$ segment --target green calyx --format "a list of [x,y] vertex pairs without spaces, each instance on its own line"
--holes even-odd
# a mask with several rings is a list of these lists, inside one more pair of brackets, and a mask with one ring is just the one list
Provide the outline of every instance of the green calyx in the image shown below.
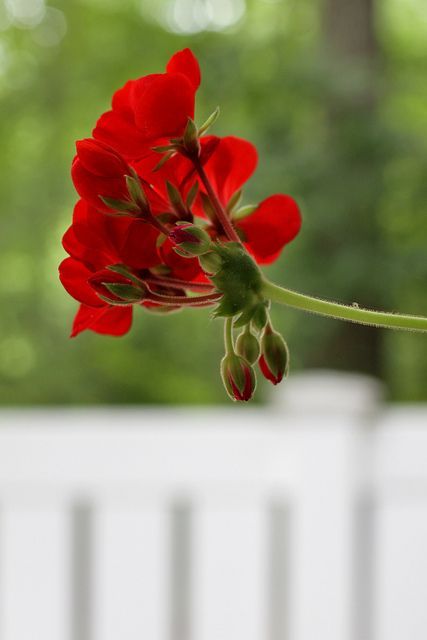
[[212,244],[212,250],[206,259],[201,261],[202,266],[209,261],[208,270],[212,269],[210,278],[218,290],[223,296],[215,312],[215,317],[230,317],[242,313],[252,314],[252,310],[264,302],[262,292],[262,275],[257,265],[251,257],[239,243]]

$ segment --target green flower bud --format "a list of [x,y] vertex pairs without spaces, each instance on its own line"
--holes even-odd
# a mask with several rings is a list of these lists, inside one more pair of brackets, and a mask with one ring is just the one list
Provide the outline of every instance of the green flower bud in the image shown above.
[[287,377],[289,368],[289,350],[282,336],[271,328],[268,324],[261,338],[261,356],[259,362],[260,369],[266,379],[270,381],[275,385],[279,383],[285,377]]
[[260,346],[257,337],[250,331],[249,324],[247,327],[237,338],[235,347],[237,354],[241,356],[247,360],[250,364],[254,364],[258,360],[260,353]]
[[175,246],[175,250],[181,255],[185,257],[190,257],[203,255],[210,249],[211,243],[211,239],[208,233],[201,228],[190,223],[186,223],[182,224],[177,224],[172,230],[168,236]]

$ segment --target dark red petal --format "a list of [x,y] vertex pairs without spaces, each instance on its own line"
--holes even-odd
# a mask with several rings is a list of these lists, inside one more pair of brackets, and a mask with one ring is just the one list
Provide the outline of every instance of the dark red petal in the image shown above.
[[[220,199],[223,205],[226,205],[233,194],[240,189],[243,185],[251,176],[256,169],[258,156],[257,151],[253,144],[243,139],[232,136],[221,138],[210,158],[206,163],[204,168]],[[208,136],[204,139],[207,141],[212,137]]]
[[73,162],[71,172],[72,177],[77,193],[100,211],[109,212],[111,213],[111,209],[104,204],[100,197],[118,199],[129,199],[129,196],[124,177],[114,178],[100,177],[90,172],[84,168],[79,158],[77,156]]
[[76,315],[73,323],[72,332],[70,337],[75,337],[84,330],[90,330],[97,333],[115,336],[121,336],[128,332],[131,326],[132,320],[132,307],[114,307],[106,306],[96,309],[82,304],[79,309]]
[[201,80],[200,68],[197,59],[189,48],[186,48],[174,54],[169,61],[166,68],[167,73],[180,73],[186,76],[191,83],[195,91],[199,87]]
[[150,146],[145,137],[137,128],[133,117],[133,113],[116,110],[112,110],[101,115],[92,133],[93,137],[110,145],[116,149],[125,159],[129,160],[141,157],[149,151]]
[[278,384],[281,380],[283,376],[279,379],[278,380],[270,370],[263,355],[261,355],[258,362],[262,373],[265,378],[270,381],[275,385]]
[[81,303],[95,307],[103,306],[104,304],[89,285],[88,280],[92,273],[84,264],[72,258],[67,258],[59,265],[59,276],[62,284],[69,294]]
[[277,194],[270,197],[261,202],[256,210],[246,218],[240,221],[236,222],[236,226],[243,231],[246,246],[259,263],[267,263],[276,258],[285,245],[291,241],[299,232],[301,225],[301,215],[297,204],[289,195]]
[[75,259],[86,264],[90,268],[98,269],[105,265],[110,264],[115,261],[110,259],[108,254],[101,249],[96,249],[89,247],[84,243],[80,242],[78,233],[81,229],[84,236],[89,231],[84,225],[74,224],[65,232],[62,241],[63,247],[68,254]]
[[120,250],[120,255],[121,261],[128,266],[137,269],[151,268],[160,264],[161,260],[157,251],[157,239],[159,235],[159,231],[152,226],[140,220],[136,220],[130,224],[124,243]]
[[99,140],[91,139],[84,139],[76,142],[77,155],[84,168],[95,175],[105,178],[119,178],[130,173],[130,169],[122,157],[109,145]]
[[182,135],[189,117],[194,118],[194,95],[195,91],[189,80],[183,74],[153,74],[137,80],[133,86],[132,97],[132,104],[134,111],[135,122],[140,132],[147,141],[162,137]]

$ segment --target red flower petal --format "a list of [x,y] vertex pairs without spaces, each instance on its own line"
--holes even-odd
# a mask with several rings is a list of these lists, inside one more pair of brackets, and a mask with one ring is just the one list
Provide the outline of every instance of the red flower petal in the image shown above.
[[135,220],[130,224],[126,238],[120,252],[121,261],[128,266],[137,269],[142,269],[154,267],[161,263],[157,250],[157,239],[159,235],[159,231],[150,225],[140,220]]
[[182,134],[187,123],[188,117],[194,118],[194,88],[186,76],[179,74],[171,74],[153,74],[137,80],[133,86],[132,101],[136,126],[147,141],[162,137],[177,136]]
[[70,337],[74,337],[83,331],[88,329],[97,333],[115,336],[121,336],[128,332],[132,323],[132,307],[114,307],[106,306],[99,308],[88,307],[82,304],[79,309],[74,319],[72,330]]
[[70,295],[80,302],[86,305],[96,307],[103,306],[104,304],[89,285],[88,280],[92,273],[84,264],[72,258],[67,258],[59,265],[59,276],[62,284]]
[[122,157],[109,145],[101,141],[88,138],[76,142],[77,155],[84,168],[95,175],[105,178],[116,178],[130,173],[130,169]]
[[129,160],[141,157],[148,152],[150,146],[145,137],[137,128],[134,119],[132,111],[110,110],[102,115],[98,120],[92,134],[95,139],[102,141],[114,147],[125,159]]
[[[241,188],[244,183],[248,180],[256,169],[258,157],[256,149],[252,143],[243,139],[232,136],[228,136],[220,139],[218,144],[204,168],[219,197],[223,205],[226,205],[233,194]],[[212,136],[207,136],[204,139],[207,143]]]
[[201,80],[201,74],[199,65],[197,59],[189,48],[186,48],[174,54],[169,61],[166,68],[167,73],[180,73],[186,76],[191,83],[195,91],[199,87]]
[[246,246],[260,264],[271,263],[278,255],[285,245],[291,241],[299,232],[301,225],[301,215],[297,204],[289,195],[277,194],[270,197],[261,202],[256,210],[245,219],[236,222],[236,226],[243,231]]
[[99,210],[111,213],[111,209],[104,204],[100,197],[118,199],[128,199],[129,197],[124,177],[110,178],[112,177],[102,177],[94,174],[85,169],[79,157],[76,157],[73,162],[71,172],[74,185],[78,194]]

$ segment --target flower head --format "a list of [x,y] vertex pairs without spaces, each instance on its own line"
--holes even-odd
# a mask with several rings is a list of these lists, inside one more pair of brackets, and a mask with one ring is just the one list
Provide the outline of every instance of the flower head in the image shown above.
[[[233,399],[245,401],[252,397],[256,383],[253,367],[259,356],[259,338],[251,331],[260,332],[267,325],[269,303],[263,292],[264,280],[257,265],[273,261],[300,230],[301,216],[295,201],[288,195],[274,195],[253,206],[241,206],[242,188],[254,172],[258,161],[256,149],[250,142],[233,136],[221,137],[205,134],[219,115],[218,108],[200,128],[194,121],[195,95],[200,83],[200,70],[196,58],[188,48],[172,55],[164,73],[148,75],[128,82],[114,94],[111,109],[99,117],[91,138],[78,141],[71,172],[73,181],[80,198],[75,207],[72,222],[63,239],[63,247],[69,255],[59,266],[61,282],[68,293],[80,303],[73,325],[72,337],[84,330],[118,336],[130,330],[134,308],[163,311],[194,307],[215,306],[215,316],[225,316],[228,335],[226,353],[221,366],[221,374],[227,392]],[[273,346],[269,346],[265,328],[262,339],[260,365],[263,374],[276,380],[282,375]],[[245,328],[233,349],[233,324]]]

